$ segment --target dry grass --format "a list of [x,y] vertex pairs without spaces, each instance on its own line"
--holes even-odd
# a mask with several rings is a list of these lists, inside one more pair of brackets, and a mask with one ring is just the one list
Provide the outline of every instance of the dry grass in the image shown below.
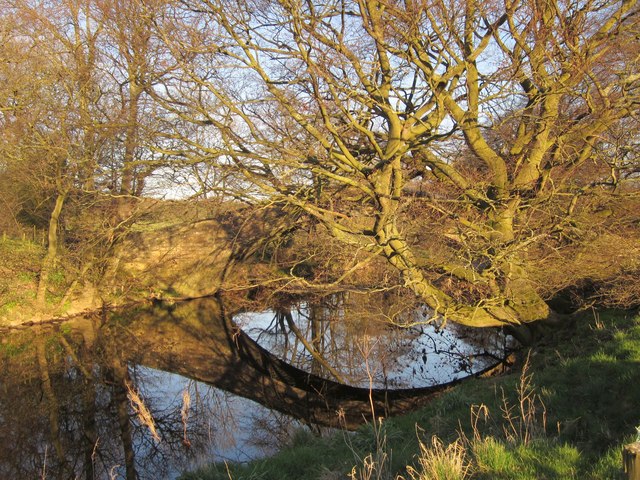
[[354,466],[349,474],[349,478],[352,480],[381,480],[385,478],[384,473],[384,464],[386,463],[386,459],[374,459],[373,454],[368,454],[362,461],[360,466]]
[[533,438],[544,434],[546,430],[546,407],[541,397],[537,393],[532,381],[533,375],[530,371],[530,357],[527,356],[516,388],[517,398],[516,404],[510,403],[507,399],[504,390],[502,390],[502,402],[501,406],[504,436],[506,440],[512,443],[518,443],[528,446]]
[[189,390],[185,388],[182,395],[181,420],[183,428],[183,444],[188,447],[190,447],[191,443],[188,438],[187,433],[187,427],[189,415],[191,404],[191,396]]
[[136,414],[139,422],[148,428],[155,441],[160,442],[161,439],[156,429],[155,422],[151,413],[139,395],[129,382],[125,382],[126,392],[132,408]]
[[471,467],[464,441],[460,438],[446,446],[437,436],[433,436],[431,440],[431,445],[427,446],[424,442],[420,442],[420,454],[418,458],[418,469],[411,466],[407,466],[407,472],[412,480],[463,480],[470,477],[471,471]]
[[[471,440],[466,436],[461,428],[458,438],[447,446],[437,436],[433,436],[430,445],[420,442],[420,453],[417,459],[417,469],[408,465],[407,470],[411,480],[461,480],[470,477],[473,470],[482,467],[475,463],[489,455],[494,456],[502,447],[499,441],[483,435],[481,431],[481,424],[486,425],[491,419],[491,412],[485,404],[471,406],[470,413],[472,436]],[[502,426],[503,439],[508,443],[528,446],[535,438],[544,435],[546,428],[546,408],[533,383],[533,375],[530,371],[530,360],[527,356],[516,386],[516,398],[512,402],[508,399],[505,391],[501,389],[500,416],[497,423]]]

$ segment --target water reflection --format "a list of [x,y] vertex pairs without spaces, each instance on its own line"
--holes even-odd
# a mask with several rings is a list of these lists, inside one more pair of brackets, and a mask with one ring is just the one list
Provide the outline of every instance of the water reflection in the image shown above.
[[429,323],[430,311],[405,297],[389,298],[389,294],[376,296],[353,293],[341,293],[277,305],[261,312],[244,312],[234,315],[234,321],[258,343],[280,358],[302,369],[355,386],[398,389],[433,386],[470,375],[484,369],[500,360],[507,346],[505,336],[494,330],[482,330],[451,324],[444,328],[439,322]]
[[[345,296],[327,298],[320,302],[281,302],[256,314],[236,313],[233,318],[245,326],[254,339],[239,328],[219,298],[191,301],[164,308],[141,308],[25,330],[0,332],[0,478],[169,478],[204,461],[215,459],[244,460],[272,452],[301,424],[353,427],[375,414],[392,415],[426,402],[442,387],[429,387],[436,378],[420,375],[421,388],[413,389],[419,371],[440,362],[428,347],[430,341],[441,350],[440,335],[429,341],[419,328],[391,328],[375,315],[376,305],[369,299],[367,315]],[[383,314],[399,323],[415,323],[416,318],[387,310]],[[450,358],[465,358],[461,351],[446,354]],[[379,386],[400,386],[400,390],[386,391]],[[477,342],[478,352],[488,347]],[[344,383],[331,380],[337,375]],[[371,391],[370,379],[376,380]]]
[[[152,443],[148,441],[148,435],[139,433],[144,428],[132,415],[127,392],[136,386],[135,376],[101,338],[89,339],[71,332],[58,330],[37,332],[17,338],[4,338],[2,361],[2,389],[0,393],[0,445],[0,478],[106,478],[113,476],[130,479],[137,478],[141,463],[163,465],[163,459],[181,449],[181,432],[176,429],[163,429],[163,442]],[[157,422],[173,424],[163,411],[156,411]]]
[[[113,478],[175,478],[183,471],[213,460],[244,461],[274,452],[300,424],[295,420],[249,400],[172,373],[144,366],[142,350],[148,350],[148,342],[156,342],[155,348],[166,351],[179,343],[181,335],[163,335],[163,325],[172,319],[187,320],[187,316],[169,316],[156,323],[158,311],[135,312],[141,323],[123,317],[80,319],[62,324],[22,331],[1,332],[0,349],[0,478],[92,479]],[[271,436],[271,431],[259,431],[278,424],[279,438]],[[164,358],[170,364],[176,358]]]

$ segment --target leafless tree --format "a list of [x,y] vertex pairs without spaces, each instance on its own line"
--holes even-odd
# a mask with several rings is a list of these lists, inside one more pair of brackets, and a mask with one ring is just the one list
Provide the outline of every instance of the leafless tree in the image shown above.
[[230,194],[252,201],[265,198],[291,206],[316,219],[334,237],[347,245],[384,258],[401,274],[402,282],[443,318],[474,326],[520,324],[555,317],[532,273],[553,251],[562,257],[565,243],[588,245],[589,237],[570,234],[590,229],[589,215],[606,205],[637,201],[637,142],[625,136],[637,137],[638,91],[638,9],[637,0],[593,1],[377,0],[338,1],[186,0],[175,3],[174,15],[162,22],[164,37],[183,73],[155,92],[181,121],[197,127],[198,136],[173,133],[184,141],[179,155],[206,161],[235,178]]

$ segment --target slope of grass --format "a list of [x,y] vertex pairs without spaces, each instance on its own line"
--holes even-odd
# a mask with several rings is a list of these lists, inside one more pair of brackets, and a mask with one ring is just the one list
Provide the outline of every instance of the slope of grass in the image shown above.
[[637,314],[608,312],[588,316],[576,321],[575,325],[551,336],[529,351],[521,353],[519,368],[502,377],[471,380],[448,392],[420,411],[387,420],[378,425],[367,425],[354,434],[337,434],[329,438],[316,438],[309,436],[272,457],[240,465],[215,465],[183,475],[183,479],[332,479],[336,478],[429,480],[448,479],[594,479],[622,479],[621,446],[635,439],[635,428],[640,422],[640,320]]
[[37,278],[44,253],[44,248],[40,245],[24,240],[16,240],[2,237],[0,241],[0,318],[12,315],[18,308],[33,302],[37,285]]

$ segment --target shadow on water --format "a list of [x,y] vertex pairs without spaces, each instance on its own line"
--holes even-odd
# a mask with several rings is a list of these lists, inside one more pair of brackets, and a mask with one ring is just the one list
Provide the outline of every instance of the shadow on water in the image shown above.
[[[352,429],[375,416],[394,415],[424,404],[460,379],[434,386],[388,390],[350,385],[326,378],[322,368],[297,368],[286,355],[270,353],[235,323],[219,298],[211,298],[180,303],[169,307],[144,308],[81,319],[32,330],[2,333],[0,348],[0,478],[108,478],[115,475],[129,479],[169,477],[192,464],[199,454],[211,454],[212,430],[226,430],[221,424],[236,425],[231,408],[224,410],[221,393],[207,393],[193,381],[190,388],[179,387],[163,392],[148,381],[152,371],[158,371],[160,382],[171,382],[167,371],[253,401],[305,424]],[[319,350],[317,335],[311,337],[312,349]],[[475,374],[494,368],[490,365]]]

